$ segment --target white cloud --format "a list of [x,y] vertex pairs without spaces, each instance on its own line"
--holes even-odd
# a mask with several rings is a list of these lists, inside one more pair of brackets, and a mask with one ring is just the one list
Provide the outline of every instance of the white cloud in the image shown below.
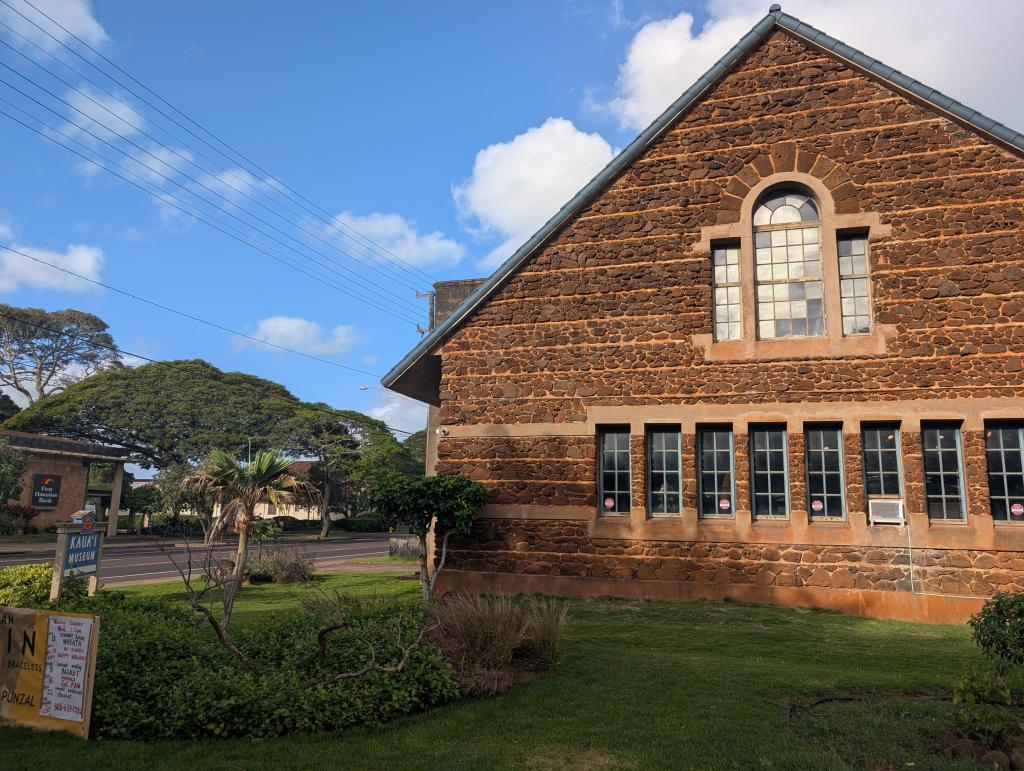
[[136,149],[130,151],[131,157],[125,167],[138,176],[154,185],[161,186],[169,184],[165,178],[174,179],[189,162],[193,159],[193,155],[188,151],[180,148],[172,148],[164,146],[147,147],[148,152],[141,151]]
[[[1024,99],[1010,97],[1021,92],[1017,74],[1024,65],[1024,49],[1019,44],[1019,31],[1024,25],[1024,4],[1016,0],[991,0],[965,13],[963,3],[952,0],[862,0],[856,4],[845,0],[788,0],[785,11],[920,80],[1010,125],[1024,125]],[[619,71],[615,95],[605,106],[625,129],[640,130],[661,113],[751,28],[766,13],[764,0],[712,0],[708,4],[709,19],[699,31],[694,29],[692,15],[686,12],[644,25],[634,38]]]
[[[390,428],[411,432],[422,430],[426,427],[427,417],[427,405],[385,389],[372,399],[368,414],[372,417],[384,421]],[[399,435],[398,439],[405,439],[404,435]]]
[[[0,249],[0,292],[12,292],[24,287],[74,292],[92,291],[96,288],[93,284],[4,249]],[[79,244],[71,244],[62,252],[50,250],[14,243],[10,247],[38,259],[66,269],[93,280],[99,280],[104,263],[104,256],[101,248]]]
[[0,241],[7,241],[13,237],[13,231],[8,217],[5,212],[0,211]]
[[[13,5],[24,17],[5,5],[0,5],[0,20],[35,44],[49,51],[60,46],[53,38],[63,42],[70,41],[69,31],[94,47],[103,46],[108,40],[107,33],[94,16],[90,0],[33,0],[33,4],[48,16],[65,28],[67,32],[26,5],[17,3]],[[16,42],[22,42],[15,36],[3,29],[4,34]],[[52,37],[41,31],[38,27],[45,29]]]
[[[357,330],[350,325],[340,325],[327,332],[317,323],[303,318],[284,316],[274,316],[260,320],[252,331],[251,336],[279,346],[288,348],[312,355],[345,355],[359,337]],[[269,350],[273,349],[243,338],[237,338],[237,347],[242,348],[254,347]]]
[[145,117],[130,105],[126,98],[114,97],[86,87],[82,87],[78,90],[70,90],[62,97],[75,108],[70,113],[70,120],[61,126],[61,132],[52,132],[59,140],[61,136],[77,138],[91,147],[100,146],[100,140],[113,143],[120,139],[133,137],[146,127]]
[[208,197],[211,193],[224,198],[231,203],[238,204],[244,197],[251,197],[270,186],[266,181],[258,178],[246,170],[239,168],[233,168],[214,173],[207,173],[197,177],[201,185],[192,185],[202,197]]
[[477,224],[482,234],[502,237],[503,241],[481,263],[482,267],[493,268],[504,260],[612,159],[615,150],[599,134],[580,131],[572,122],[564,118],[548,118],[541,126],[531,128],[507,142],[493,144],[477,152],[471,177],[455,187],[453,194],[461,214]]
[[350,228],[380,246],[402,261],[414,266],[451,266],[457,264],[464,255],[465,249],[463,245],[437,231],[422,233],[417,230],[415,221],[408,220],[396,213],[376,212],[361,216],[345,211],[335,217],[326,234],[347,251],[355,251],[365,257],[393,264],[393,260],[374,251],[359,237],[346,228]]

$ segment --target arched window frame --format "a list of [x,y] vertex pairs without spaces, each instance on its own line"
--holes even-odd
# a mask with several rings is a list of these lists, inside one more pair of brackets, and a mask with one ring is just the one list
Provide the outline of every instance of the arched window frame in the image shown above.
[[[706,361],[748,361],[815,356],[823,358],[883,354],[887,351],[887,341],[895,335],[895,328],[872,319],[869,333],[843,335],[837,239],[842,234],[854,233],[866,239],[868,251],[871,243],[890,234],[891,226],[882,223],[877,212],[838,213],[829,189],[822,180],[807,173],[794,171],[776,173],[763,177],[744,193],[742,204],[738,206],[738,221],[704,227],[697,248],[713,266],[713,250],[723,244],[738,244],[740,252],[740,277],[742,301],[742,333],[739,339],[717,340],[714,331],[714,286],[713,269],[709,297],[711,304],[708,310],[712,328],[709,333],[693,334],[693,343],[703,349]],[[794,186],[808,190],[819,207],[823,292],[825,303],[825,335],[817,337],[760,339],[757,332],[753,215],[756,203],[768,190],[782,186]],[[869,306],[874,317],[873,300],[869,296]]]
[[752,231],[754,256],[755,308],[757,320],[757,337],[762,340],[798,337],[820,337],[825,335],[825,299],[823,293],[822,231],[818,205],[812,193],[802,186],[780,185],[767,189],[754,204],[752,216]]

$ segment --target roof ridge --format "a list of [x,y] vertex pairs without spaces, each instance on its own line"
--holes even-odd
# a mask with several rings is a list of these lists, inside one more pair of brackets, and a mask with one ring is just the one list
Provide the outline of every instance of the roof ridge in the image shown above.
[[389,389],[424,356],[445,339],[480,305],[490,297],[516,269],[550,238],[558,228],[585,206],[637,157],[764,37],[775,28],[780,28],[849,62],[856,67],[893,85],[896,89],[925,102],[934,108],[968,124],[979,132],[1024,153],[1024,135],[912,78],[853,47],[782,11],[781,6],[776,3],[771,5],[767,14],[614,158],[504,262],[441,323],[427,335],[380,380]]

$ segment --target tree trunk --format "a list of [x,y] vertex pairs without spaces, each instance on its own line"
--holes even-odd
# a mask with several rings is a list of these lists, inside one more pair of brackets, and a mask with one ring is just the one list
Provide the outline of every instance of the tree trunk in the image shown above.
[[254,515],[246,513],[238,525],[238,534],[239,538],[235,562],[230,582],[221,589],[224,593],[224,626],[227,627],[230,622],[234,603],[242,584],[248,549],[249,529]]
[[331,484],[329,478],[323,492],[321,502],[321,529],[319,538],[323,539],[327,537],[332,523],[329,510]]
[[420,574],[422,598],[425,603],[431,599],[431,583],[429,578],[428,567],[427,546],[425,537],[420,537],[421,552],[420,561]]
[[135,526],[136,514],[133,509],[129,509],[127,513],[128,521],[128,525],[127,529],[129,534],[135,534]]

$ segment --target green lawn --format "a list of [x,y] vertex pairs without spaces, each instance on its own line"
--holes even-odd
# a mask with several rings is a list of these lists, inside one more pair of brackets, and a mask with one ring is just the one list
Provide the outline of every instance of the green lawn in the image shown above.
[[[676,768],[713,769],[974,768],[968,763],[953,764],[931,753],[935,734],[951,719],[952,706],[942,698],[965,661],[976,656],[965,627],[931,626],[853,618],[834,613],[735,604],[645,602],[610,600],[572,601],[570,626],[561,661],[547,674],[496,698],[455,704],[374,730],[355,730],[343,734],[215,743],[80,743],[68,737],[0,730],[0,766],[7,768],[64,768],[70,762],[79,769],[327,768],[491,769]],[[246,589],[239,606],[239,622],[252,623],[297,601],[301,588],[265,586]],[[370,594],[416,596],[418,584],[386,575],[345,575],[322,578],[322,584]],[[865,701],[832,702],[808,709],[800,705],[829,694],[858,695]],[[145,594],[176,594],[173,584],[131,588]]]

